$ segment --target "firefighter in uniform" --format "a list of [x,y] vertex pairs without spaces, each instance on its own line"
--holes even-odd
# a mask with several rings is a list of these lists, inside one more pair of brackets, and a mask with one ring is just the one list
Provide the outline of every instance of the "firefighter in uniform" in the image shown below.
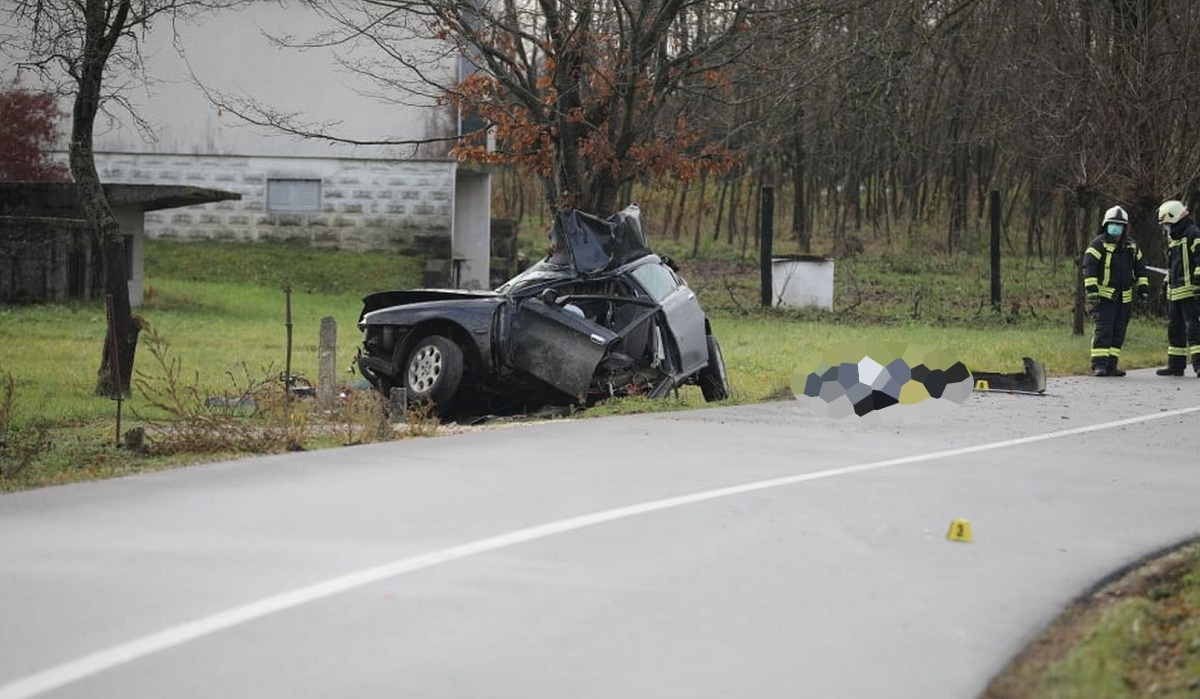
[[1129,235],[1129,217],[1121,206],[1114,206],[1105,212],[1101,233],[1087,247],[1083,256],[1084,286],[1095,327],[1091,348],[1091,363],[1093,376],[1124,376],[1125,372],[1118,367],[1118,361],[1125,337],[1135,292],[1139,300],[1147,300],[1149,293],[1149,282],[1143,254],[1136,243]]
[[1182,202],[1178,200],[1168,200],[1159,207],[1158,219],[1168,239],[1167,291],[1168,311],[1168,339],[1167,366],[1155,372],[1163,376],[1183,376],[1189,362],[1200,377],[1200,229]]

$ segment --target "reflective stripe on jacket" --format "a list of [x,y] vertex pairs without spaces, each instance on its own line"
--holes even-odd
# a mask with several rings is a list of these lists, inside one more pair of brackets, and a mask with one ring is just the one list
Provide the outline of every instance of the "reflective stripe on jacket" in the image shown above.
[[1111,237],[1101,234],[1090,243],[1083,256],[1084,284],[1085,290],[1091,287],[1095,287],[1101,298],[1127,303],[1132,302],[1134,286],[1149,288],[1149,282],[1146,267],[1142,252],[1136,242],[1126,236],[1122,236],[1113,241]]
[[1200,230],[1193,219],[1189,216],[1182,219],[1173,226],[1169,237],[1168,250],[1168,264],[1167,297],[1169,301],[1176,301],[1200,295],[1200,270],[1197,266],[1200,261]]

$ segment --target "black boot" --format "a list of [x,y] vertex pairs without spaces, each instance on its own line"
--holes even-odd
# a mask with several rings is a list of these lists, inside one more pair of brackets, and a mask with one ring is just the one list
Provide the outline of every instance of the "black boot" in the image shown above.
[[1109,368],[1105,364],[1097,362],[1092,365],[1092,375],[1096,377],[1106,377],[1111,375]]
[[1183,376],[1185,372],[1183,366],[1179,365],[1168,364],[1167,367],[1156,370],[1156,375],[1161,376]]
[[1118,367],[1118,360],[1112,358],[1110,365],[1110,376],[1119,377],[1126,376],[1126,372]]

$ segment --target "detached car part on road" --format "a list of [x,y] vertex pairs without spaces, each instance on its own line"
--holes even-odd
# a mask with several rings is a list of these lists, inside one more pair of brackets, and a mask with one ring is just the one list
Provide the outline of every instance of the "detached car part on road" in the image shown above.
[[356,362],[360,373],[386,397],[395,386],[407,389],[409,400],[431,400],[441,416],[522,412],[550,405],[589,405],[612,396],[639,395],[662,397],[683,384],[697,384],[707,402],[725,399],[730,392],[720,346],[695,295],[668,260],[649,252],[641,226],[639,209],[634,205],[604,220],[572,209],[557,214],[551,233],[551,253],[494,291],[418,290],[380,292],[366,297],[359,324],[364,340]]

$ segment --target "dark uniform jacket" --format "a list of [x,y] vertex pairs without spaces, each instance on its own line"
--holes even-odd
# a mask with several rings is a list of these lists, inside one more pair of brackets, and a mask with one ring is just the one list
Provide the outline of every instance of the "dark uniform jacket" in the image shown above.
[[1134,286],[1149,288],[1146,265],[1141,251],[1136,242],[1124,235],[1114,238],[1102,233],[1092,241],[1085,251],[1083,259],[1085,290],[1098,292],[1102,299],[1125,303],[1132,303]]
[[1190,215],[1181,219],[1171,226],[1168,244],[1168,263],[1167,296],[1169,301],[1182,300],[1200,295],[1200,229]]

